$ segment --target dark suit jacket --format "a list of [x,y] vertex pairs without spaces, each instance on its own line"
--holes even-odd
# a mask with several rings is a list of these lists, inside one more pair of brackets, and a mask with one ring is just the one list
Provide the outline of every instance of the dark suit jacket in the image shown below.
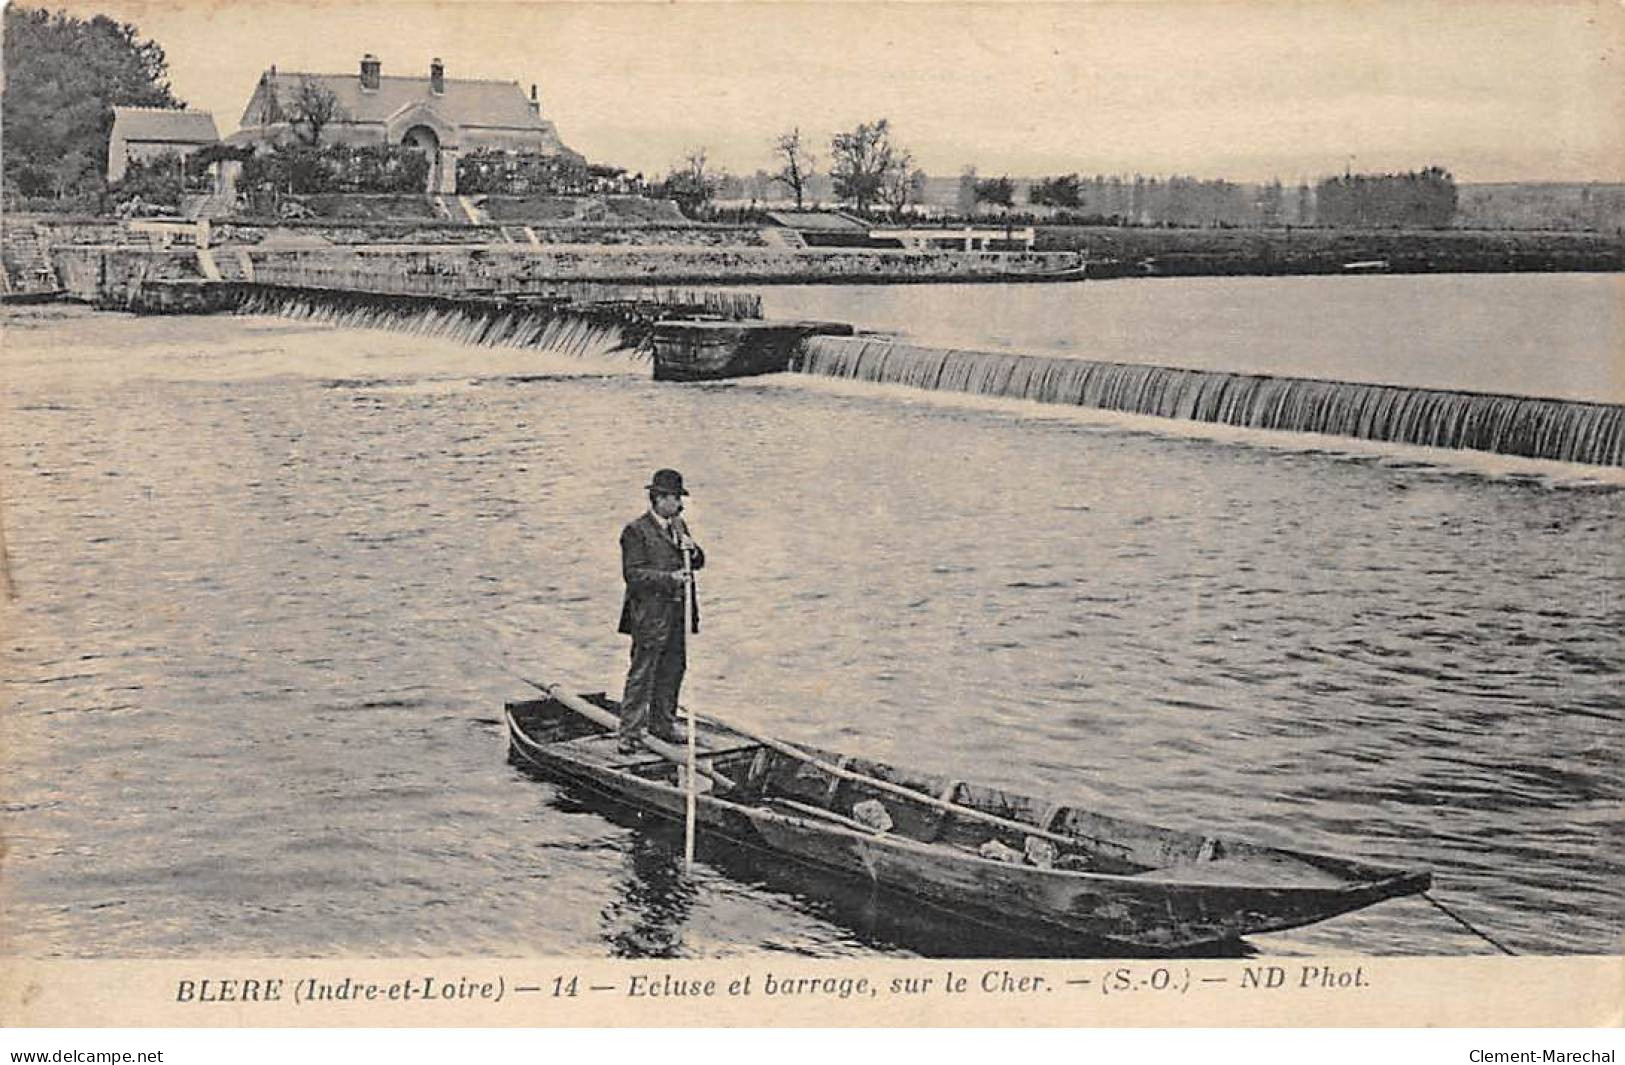
[[[623,578],[626,586],[618,632],[634,635],[637,640],[662,639],[674,624],[681,626],[684,587],[675,575],[682,570],[682,554],[649,513],[645,513],[626,525],[620,536]],[[692,553],[691,564],[694,571],[703,568],[705,554],[696,546]],[[687,531],[679,515],[672,523],[677,529]]]

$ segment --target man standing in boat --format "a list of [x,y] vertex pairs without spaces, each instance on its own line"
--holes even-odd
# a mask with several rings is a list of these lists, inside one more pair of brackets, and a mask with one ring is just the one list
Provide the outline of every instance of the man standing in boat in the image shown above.
[[686,491],[681,473],[672,469],[659,469],[646,487],[650,509],[623,528],[620,537],[623,576],[626,586],[619,631],[632,636],[631,661],[623,695],[618,748],[626,754],[640,749],[639,736],[646,730],[657,739],[679,743],[676,728],[678,697],[686,665],[685,601],[693,595],[692,571],[704,567],[705,555],[691,538],[681,514]]

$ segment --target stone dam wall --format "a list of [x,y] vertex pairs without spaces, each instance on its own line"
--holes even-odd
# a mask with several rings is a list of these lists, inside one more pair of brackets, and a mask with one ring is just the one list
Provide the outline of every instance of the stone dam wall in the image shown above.
[[714,247],[387,245],[293,248],[262,245],[159,248],[136,245],[55,244],[50,252],[69,297],[90,302],[118,302],[133,285],[145,280],[195,278],[335,290],[436,295],[545,295],[561,284],[592,282],[635,285],[717,283],[1016,281],[1045,279],[1076,265],[1078,258],[1068,253],[1023,253]]
[[913,252],[883,250],[652,246],[563,246],[525,247],[498,245],[478,247],[416,246],[372,246],[338,249],[283,249],[257,246],[246,249],[257,276],[287,284],[299,279],[324,277],[339,287],[364,286],[369,277],[459,284],[467,291],[528,292],[557,281],[693,283],[1012,281],[1046,278],[1076,266],[1079,258],[1071,253]]

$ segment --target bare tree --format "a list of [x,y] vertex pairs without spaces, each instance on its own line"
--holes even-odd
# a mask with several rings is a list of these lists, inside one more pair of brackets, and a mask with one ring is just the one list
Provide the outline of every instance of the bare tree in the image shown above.
[[704,184],[708,182],[710,176],[708,170],[708,148],[703,146],[686,150],[682,166],[691,179],[697,183]]
[[780,136],[775,143],[775,153],[782,162],[779,171],[772,176],[772,180],[787,187],[794,194],[797,210],[803,209],[804,197],[810,178],[815,171],[816,160],[805,143],[800,130],[797,126],[791,131]]
[[831,143],[832,163],[830,172],[837,194],[853,202],[860,214],[872,204],[884,199],[888,185],[896,179],[897,171],[907,172],[912,160],[910,154],[891,144],[889,120],[881,119],[873,123],[864,123],[847,132],[836,134]]
[[720,178],[709,169],[707,149],[702,146],[689,149],[680,163],[674,166],[665,181],[665,194],[677,202],[682,209],[692,215],[713,198],[720,183]]
[[323,130],[333,123],[346,121],[350,116],[334,93],[317,81],[307,76],[302,76],[291,100],[284,110],[293,131],[302,143],[313,147],[319,143]]
[[894,218],[900,218],[910,203],[918,201],[925,189],[927,176],[923,170],[914,168],[912,154],[904,151],[895,161],[895,165],[885,178],[881,192],[882,198],[891,210]]

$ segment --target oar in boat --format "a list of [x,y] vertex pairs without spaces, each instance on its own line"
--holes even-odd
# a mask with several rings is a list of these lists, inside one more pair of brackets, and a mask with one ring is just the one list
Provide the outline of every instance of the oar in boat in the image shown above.
[[[593,722],[613,731],[618,729],[619,721],[616,716],[586,701],[559,685],[550,685],[513,673],[514,676],[547,695],[562,705]],[[685,754],[681,748],[644,734],[640,740],[655,753],[681,767],[685,761]],[[707,776],[722,790],[732,790],[735,786],[734,782],[707,764],[697,764],[697,773]]]
[[[775,738],[759,734],[729,722],[726,726],[737,734],[828,774],[861,783],[919,804],[964,818],[1068,846],[1090,843],[1127,852],[1131,848],[1117,842],[1081,834],[1066,835],[1032,824],[1013,820],[906,788],[888,781],[835,766],[800,748]],[[614,715],[587,702],[561,686],[544,684],[509,669],[512,675],[586,718],[606,728],[617,729],[619,722]],[[686,763],[684,750],[644,734],[642,741],[657,754],[679,766]],[[723,791],[735,790],[735,783],[710,765],[696,764],[697,773],[707,776]],[[698,716],[684,709],[691,723],[691,735]]]
[[[860,783],[873,788],[952,815],[1072,847],[1087,843],[1110,847],[1126,852],[1132,849],[1121,843],[1080,834],[1070,835],[1055,832],[1040,826],[1007,818],[901,786],[895,783],[828,763],[812,753],[772,737],[755,733],[748,729],[730,722],[727,727],[742,736],[830,775]],[[691,721],[694,715],[688,710]]]

